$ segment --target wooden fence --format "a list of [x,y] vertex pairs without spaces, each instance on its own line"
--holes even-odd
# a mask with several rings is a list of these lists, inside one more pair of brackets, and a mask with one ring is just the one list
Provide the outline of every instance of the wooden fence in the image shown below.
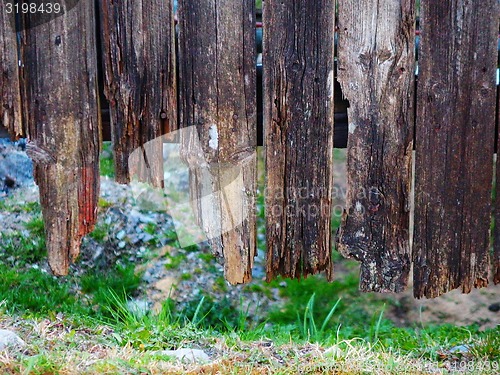
[[[263,110],[266,156],[267,275],[300,278],[322,271],[333,278],[331,218],[332,209],[335,84],[337,77],[348,103],[348,196],[341,226],[336,238],[338,251],[361,262],[361,290],[396,293],[405,289],[413,266],[414,296],[432,298],[459,287],[465,292],[488,285],[489,271],[495,283],[500,283],[500,224],[490,237],[491,214],[500,223],[500,196],[492,203],[493,162],[498,96],[495,82],[500,8],[497,0],[420,1],[420,45],[418,59],[418,84],[414,81],[417,64],[415,52],[416,8],[413,0],[343,0],[335,7],[335,0],[264,0],[263,21]],[[56,275],[64,275],[79,252],[81,238],[93,229],[97,212],[102,101],[99,97],[99,63],[103,66],[102,84],[109,103],[117,182],[129,183],[129,160],[133,151],[147,142],[180,128],[196,127],[202,148],[194,153],[190,139],[185,140],[183,154],[191,172],[191,192],[197,198],[226,184],[216,165],[246,161],[243,170],[243,194],[232,196],[230,204],[240,209],[249,208],[245,221],[227,232],[208,236],[213,250],[224,257],[226,279],[233,284],[249,282],[256,249],[255,215],[257,119],[255,49],[255,0],[179,0],[176,24],[171,0],[89,1],[61,1],[62,15],[42,19],[40,14],[8,14],[5,1],[0,16],[0,117],[13,137],[27,137],[43,208],[50,265]],[[198,222],[207,234],[216,233],[230,215],[221,201],[197,205]],[[151,184],[162,187],[162,158],[148,158],[145,154]],[[410,248],[412,158],[415,153],[414,238]],[[338,35],[337,63],[334,57],[334,39]]]

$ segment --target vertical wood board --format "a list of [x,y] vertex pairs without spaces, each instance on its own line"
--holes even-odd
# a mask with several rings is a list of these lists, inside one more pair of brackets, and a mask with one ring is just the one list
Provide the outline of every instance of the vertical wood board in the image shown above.
[[3,8],[0,14],[0,110],[0,128],[3,126],[7,128],[11,136],[16,138],[24,135],[22,124],[21,97],[21,93],[19,77],[19,71],[17,41],[17,36],[14,28],[12,27],[14,14],[8,14]]
[[[116,181],[120,183],[129,183],[131,171],[136,165],[129,166],[129,162],[140,164],[136,161],[129,160],[133,151],[163,134],[177,129],[177,109],[174,19],[171,0],[145,0],[123,1],[99,0],[101,21],[101,34],[105,82],[105,94],[110,104],[111,132],[114,152]],[[163,164],[161,142],[157,142],[158,150],[152,154],[156,156],[148,159],[148,155],[144,152],[145,164],[149,167],[140,174],[140,179],[157,187],[162,186],[163,176]]]
[[99,191],[99,178],[100,122],[97,95],[97,80],[95,38],[95,10],[93,1],[80,1],[72,10],[57,18],[34,28],[30,28],[30,17],[25,18],[27,30],[22,41],[23,75],[26,89],[24,98],[28,140],[27,153],[34,160],[35,180],[39,187],[50,267],[56,275],[66,275],[70,264],[78,255],[81,238],[92,231],[96,220]]
[[299,278],[324,271],[330,280],[333,272],[331,258],[332,246],[330,225],[332,211],[333,165],[334,36],[335,1],[323,0],[318,1],[294,0],[286,1],[266,0],[264,4],[263,20],[264,24],[263,64],[264,72],[264,114],[266,161],[266,186],[265,193],[267,229],[267,279],[271,280],[278,275],[295,278]]
[[495,78],[497,59],[498,17],[498,2],[494,0],[475,2],[464,0],[454,0],[443,2],[423,0],[421,4],[421,39],[419,55],[419,80],[417,106],[416,141],[416,175],[414,261],[414,295],[418,298],[424,297],[432,298],[460,287],[466,294],[474,287],[485,287],[488,283],[489,245],[491,210],[491,189],[492,183],[496,93]]
[[345,256],[361,261],[361,276],[360,287],[362,291],[399,292],[406,288],[411,264],[409,237],[411,167],[413,140],[414,57],[415,21],[413,0],[347,0],[339,3],[339,53],[338,77],[344,95],[349,101],[347,175],[348,189],[345,209],[337,239],[338,250]]
[[190,170],[190,182],[193,204],[199,224],[206,234],[214,252],[224,259],[225,277],[232,285],[251,281],[251,270],[256,249],[255,236],[256,138],[255,2],[251,0],[238,1],[224,0],[201,0],[197,1],[179,0],[180,109],[183,140],[181,145],[183,157]]
[[497,117],[496,121],[497,127],[496,167],[495,182],[495,195],[494,218],[495,226],[493,236],[493,252],[492,267],[493,280],[495,284],[500,284],[500,156],[499,158],[500,152],[500,87],[497,85]]

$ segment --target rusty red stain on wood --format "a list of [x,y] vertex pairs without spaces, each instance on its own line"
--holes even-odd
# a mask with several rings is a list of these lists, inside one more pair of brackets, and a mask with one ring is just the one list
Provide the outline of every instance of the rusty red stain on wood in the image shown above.
[[[99,174],[100,126],[97,93],[97,73],[96,66],[94,1],[80,1],[73,11],[24,32],[21,45],[23,61],[23,89],[28,141],[27,153],[33,157],[35,178],[39,187],[50,267],[56,275],[66,275],[70,264],[78,255],[82,236],[92,231],[96,218],[97,201],[99,194]],[[31,21],[29,16],[24,19],[28,27]]]

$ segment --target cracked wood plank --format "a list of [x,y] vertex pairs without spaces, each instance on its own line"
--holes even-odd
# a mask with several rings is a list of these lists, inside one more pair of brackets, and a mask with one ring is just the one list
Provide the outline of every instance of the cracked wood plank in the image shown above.
[[416,143],[416,175],[414,261],[414,295],[418,298],[424,297],[433,298],[460,287],[464,293],[470,292],[473,287],[485,287],[488,283],[491,201],[496,96],[495,71],[497,62],[498,2],[494,0],[475,2],[464,0],[455,0],[440,2],[426,0],[421,2],[421,40],[419,56],[419,78],[417,108]]
[[20,86],[17,44],[17,38],[15,30],[12,26],[14,23],[14,14],[8,14],[3,8],[0,14],[0,108],[0,126],[6,127],[12,137],[17,138],[24,135],[22,124],[21,90]]
[[182,157],[190,168],[191,197],[198,223],[204,231],[214,252],[224,259],[225,277],[232,285],[251,281],[251,270],[256,252],[255,236],[256,144],[256,90],[255,51],[255,0],[238,1],[226,0],[179,0],[180,108],[183,140],[181,144]]
[[266,174],[267,262],[267,279],[271,280],[278,275],[295,278],[299,278],[324,271],[330,280],[334,271],[331,258],[332,245],[330,223],[332,211],[333,168],[334,34],[335,6],[333,1],[321,0],[317,1],[295,0],[286,1],[266,0],[263,13],[264,29],[264,114],[266,157]]
[[360,289],[364,291],[389,292],[401,292],[407,287],[411,260],[409,242],[410,196],[412,147],[413,143],[414,53],[415,17],[413,0],[348,0],[339,3],[339,53],[338,78],[341,84],[343,93],[350,103],[348,110],[349,126],[347,166],[348,189],[345,209],[337,239],[338,250],[345,256],[361,261],[361,272]]
[[25,20],[27,29],[21,42],[24,68],[22,72],[26,89],[24,98],[28,140],[27,151],[34,162],[35,180],[39,187],[50,267],[55,275],[66,275],[70,264],[79,254],[81,238],[92,231],[97,217],[97,203],[99,195],[99,180],[100,122],[97,94],[97,80],[95,38],[95,10],[93,1],[80,1],[73,10],[53,20],[31,29],[29,15]]
[[[116,182],[128,184],[131,175],[137,175],[134,170],[141,162],[128,159],[134,150],[162,135],[177,129],[177,111],[174,18],[171,0],[145,0],[123,1],[99,0],[105,83],[105,94],[110,104],[111,132],[114,153]],[[158,157],[148,158],[144,151],[145,164],[148,169],[139,173],[140,180],[148,182],[157,187],[161,187],[163,182],[163,163],[161,141],[149,145],[158,145],[158,149],[152,154]]]

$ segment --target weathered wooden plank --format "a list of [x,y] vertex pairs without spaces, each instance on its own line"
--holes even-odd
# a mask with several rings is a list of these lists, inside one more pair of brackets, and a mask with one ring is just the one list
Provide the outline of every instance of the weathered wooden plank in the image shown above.
[[464,0],[454,0],[443,2],[425,0],[421,2],[421,40],[419,56],[419,76],[416,135],[416,186],[415,209],[414,264],[414,295],[418,298],[424,297],[433,298],[461,286],[463,293],[469,293],[473,287],[483,287],[488,284],[489,252],[489,233],[491,214],[492,159],[494,142],[496,90],[495,81],[495,71],[497,59],[498,2],[494,0],[475,2]]
[[497,85],[497,114],[496,123],[497,127],[496,158],[495,191],[494,221],[495,225],[493,235],[493,252],[492,267],[493,280],[495,284],[500,284],[500,156],[500,87]]
[[411,262],[409,239],[410,190],[413,128],[414,58],[414,45],[415,23],[413,0],[347,0],[339,3],[339,54],[338,76],[344,94],[350,103],[347,172],[348,190],[345,210],[337,240],[339,250],[344,256],[351,257],[361,262],[361,276],[360,287],[362,291],[399,292],[406,289]]
[[[105,93],[110,105],[111,131],[114,153],[116,182],[123,183],[129,182],[129,158],[133,151],[147,142],[156,138],[177,128],[176,70],[175,59],[174,20],[171,0],[145,0],[123,1],[99,0],[100,8],[103,56],[105,75]],[[150,182],[155,186],[161,186],[163,179],[162,156],[160,148],[152,160],[145,160],[150,170],[141,178]]]
[[334,37],[335,2],[327,0],[314,1],[298,0],[282,1],[270,0],[265,3],[263,16],[264,32],[263,64],[264,68],[264,114],[266,157],[266,175],[267,261],[267,279],[272,279],[277,275],[298,278],[324,271],[331,280],[333,271],[331,256],[332,248],[330,222],[331,218],[333,179],[332,169],[333,155]]
[[204,230],[215,253],[224,258],[226,280],[233,284],[250,281],[255,249],[255,223],[254,206],[256,183],[256,99],[255,42],[255,2],[251,0],[238,1],[226,0],[201,0],[197,1],[181,0],[179,4],[180,108],[183,131],[182,153],[189,166],[193,201],[199,224]]
[[47,23],[30,29],[30,17],[25,18],[27,31],[23,34],[22,47],[26,93],[24,113],[27,117],[28,153],[35,162],[35,178],[40,190],[40,197],[45,225],[50,265],[55,275],[67,275],[69,264],[78,256],[81,237],[92,230],[96,220],[97,204],[99,193],[99,176],[100,124],[97,94],[97,81],[95,39],[95,10],[93,1],[80,1],[72,11]]
[[15,137],[19,137],[24,134],[22,126],[21,97],[18,63],[17,39],[15,29],[12,27],[14,23],[14,13],[8,14],[3,8],[0,14],[0,114],[0,130],[3,126],[7,128],[11,136]]

